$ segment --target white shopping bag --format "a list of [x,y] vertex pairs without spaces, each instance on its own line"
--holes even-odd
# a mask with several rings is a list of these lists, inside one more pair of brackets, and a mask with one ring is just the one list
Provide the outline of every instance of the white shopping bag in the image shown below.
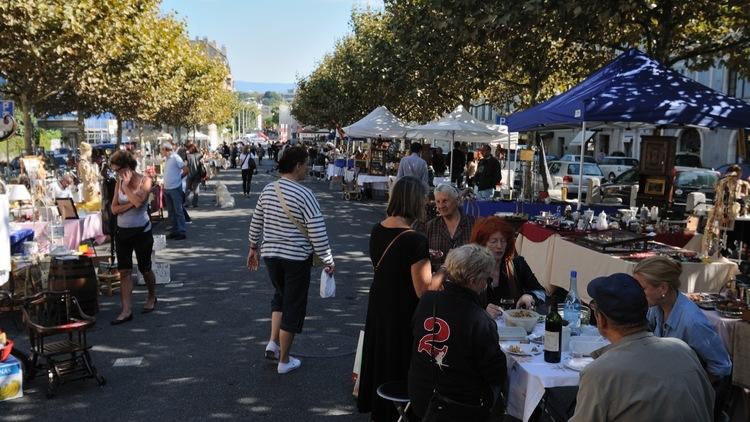
[[355,358],[352,375],[352,379],[354,383],[353,394],[356,397],[358,397],[360,381],[361,365],[363,350],[364,334],[366,333],[361,329],[359,333],[358,345],[356,353]]
[[329,275],[324,268],[321,272],[320,295],[321,298],[329,298],[335,296],[336,289],[334,276],[331,274]]

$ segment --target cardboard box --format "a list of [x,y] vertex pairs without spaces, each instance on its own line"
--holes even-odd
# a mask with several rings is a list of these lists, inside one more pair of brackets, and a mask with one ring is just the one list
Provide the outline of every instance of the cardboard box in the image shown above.
[[15,399],[23,397],[23,376],[20,362],[11,354],[6,361],[0,363],[0,401],[3,401]]

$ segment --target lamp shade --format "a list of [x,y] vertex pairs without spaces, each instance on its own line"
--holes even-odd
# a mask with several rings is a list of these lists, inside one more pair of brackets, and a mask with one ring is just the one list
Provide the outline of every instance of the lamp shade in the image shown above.
[[28,190],[25,185],[17,184],[11,184],[7,186],[8,192],[8,201],[31,201],[31,196]]

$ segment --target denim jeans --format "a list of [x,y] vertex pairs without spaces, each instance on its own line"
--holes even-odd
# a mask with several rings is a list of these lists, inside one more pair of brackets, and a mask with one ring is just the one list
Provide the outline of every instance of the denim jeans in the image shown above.
[[478,190],[476,195],[478,199],[487,200],[492,198],[494,194],[494,189],[487,189],[483,190]]
[[173,234],[185,235],[186,231],[186,224],[183,206],[184,193],[180,187],[177,188],[164,190],[168,213],[168,218],[171,224]]

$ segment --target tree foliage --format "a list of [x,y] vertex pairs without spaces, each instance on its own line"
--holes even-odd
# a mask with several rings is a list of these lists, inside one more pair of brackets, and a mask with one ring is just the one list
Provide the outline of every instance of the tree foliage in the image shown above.
[[413,121],[429,120],[459,105],[469,106],[473,100],[485,99],[496,106],[528,107],[565,91],[629,47],[639,47],[668,65],[684,62],[689,69],[704,69],[719,60],[747,75],[750,66],[750,3],[735,0],[682,2],[674,0],[624,0],[578,0],[563,2],[552,0],[493,1],[469,0],[385,0],[384,11],[353,11],[352,33],[340,41],[311,74],[299,80],[293,111],[296,118],[303,123],[326,127],[349,124],[379,105],[385,105],[398,115]]

